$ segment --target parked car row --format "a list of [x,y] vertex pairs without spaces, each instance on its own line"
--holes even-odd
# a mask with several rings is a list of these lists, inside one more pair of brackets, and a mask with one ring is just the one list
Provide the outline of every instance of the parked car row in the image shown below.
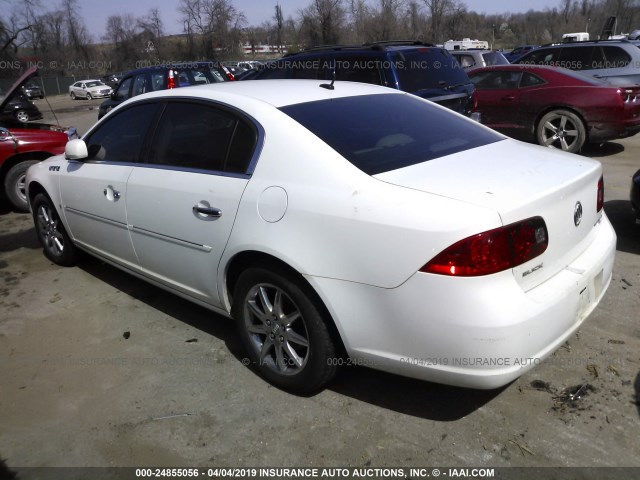
[[[576,330],[599,303],[611,280],[616,238],[604,211],[604,182],[600,162],[567,154],[596,139],[635,133],[639,127],[640,88],[621,88],[575,72],[544,66],[508,65],[496,52],[470,52],[479,69],[464,70],[457,62],[463,58],[433,45],[413,42],[385,42],[367,45],[322,47],[291,55],[256,70],[251,81],[231,82],[226,68],[206,63],[138,69],[124,75],[112,95],[100,107],[100,119],[82,139],[72,140],[45,162],[34,161],[26,174],[8,183],[28,201],[45,255],[59,265],[73,265],[81,249],[160,287],[234,319],[252,367],[269,382],[285,390],[306,393],[321,389],[335,376],[341,355],[385,371],[443,383],[478,388],[494,388],[508,383],[538,363],[519,364],[517,358],[546,358]],[[528,137],[557,150],[515,142],[487,126],[518,136]],[[468,364],[468,358],[507,359],[507,364]],[[450,111],[469,116],[480,110],[485,126]],[[0,130],[9,147],[15,132]],[[86,80],[76,87],[89,94]]]

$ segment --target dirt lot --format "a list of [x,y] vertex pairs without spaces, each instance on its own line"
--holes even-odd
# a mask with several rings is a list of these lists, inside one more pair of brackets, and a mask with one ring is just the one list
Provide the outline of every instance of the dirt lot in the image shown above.
[[[640,166],[640,136],[591,149],[586,155],[599,158],[605,166],[606,208],[619,236],[614,278],[603,302],[575,336],[549,360],[503,389],[487,392],[441,386],[359,368],[346,369],[327,390],[308,398],[293,396],[271,387],[243,365],[243,356],[232,322],[141,282],[90,257],[77,268],[61,268],[50,263],[41,253],[29,215],[4,211],[0,216],[0,456],[12,467],[45,466],[417,466],[640,466],[640,323],[640,227],[633,224],[628,197],[631,176]],[[61,124],[75,124],[83,133],[97,116],[98,100],[71,103],[64,97],[55,98]]]

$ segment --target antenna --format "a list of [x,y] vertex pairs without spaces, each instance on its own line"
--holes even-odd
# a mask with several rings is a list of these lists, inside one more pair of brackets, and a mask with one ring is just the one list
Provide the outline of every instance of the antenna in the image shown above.
[[320,87],[329,90],[333,90],[335,89],[334,85],[336,78],[336,66],[335,59],[332,66],[332,80],[330,84],[321,84]]

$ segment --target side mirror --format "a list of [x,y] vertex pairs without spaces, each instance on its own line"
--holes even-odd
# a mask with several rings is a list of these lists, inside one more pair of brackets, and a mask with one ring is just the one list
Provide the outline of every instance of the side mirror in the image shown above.
[[110,98],[113,100],[117,100],[117,95],[116,91],[112,91],[110,95]]
[[68,160],[83,160],[88,158],[88,152],[86,143],[81,139],[74,139],[66,143],[65,149],[65,158]]

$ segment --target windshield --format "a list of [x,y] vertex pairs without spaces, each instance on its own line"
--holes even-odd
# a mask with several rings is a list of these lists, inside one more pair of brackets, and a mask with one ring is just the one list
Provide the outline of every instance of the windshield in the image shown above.
[[412,95],[404,94],[377,94],[318,101],[282,107],[281,110],[312,132],[363,172],[372,175],[394,170],[499,141],[505,138],[475,123]]
[[86,82],[86,84],[87,88],[99,86],[103,86],[104,85],[102,82],[98,81],[93,81],[91,82]]

